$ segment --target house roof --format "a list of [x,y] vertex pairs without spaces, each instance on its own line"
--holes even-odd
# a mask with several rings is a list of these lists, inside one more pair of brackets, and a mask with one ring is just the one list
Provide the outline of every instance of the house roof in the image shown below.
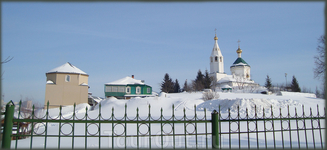
[[74,66],[68,62],[64,64],[63,65],[53,69],[47,72],[48,73],[67,73],[78,74],[82,74],[86,75],[88,74],[84,72],[78,68]]
[[125,77],[121,79],[108,83],[104,84],[107,85],[130,85],[132,84],[145,85],[141,80],[137,80],[131,77],[127,76],[128,77]]
[[237,58],[231,67],[237,66],[241,66],[239,65],[244,66],[250,66],[240,57],[238,58]]

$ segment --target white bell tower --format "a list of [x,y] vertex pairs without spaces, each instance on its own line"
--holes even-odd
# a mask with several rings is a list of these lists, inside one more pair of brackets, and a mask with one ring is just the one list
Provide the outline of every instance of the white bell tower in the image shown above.
[[210,58],[210,73],[224,73],[224,62],[222,54],[220,48],[219,48],[217,40],[219,39],[217,37],[216,34],[214,38],[215,42]]
[[210,58],[210,76],[215,78],[216,81],[218,81],[222,78],[224,78],[227,74],[224,73],[224,61],[223,56],[217,42],[218,38],[217,39],[216,33],[214,39],[215,41],[214,46],[212,50],[212,52]]

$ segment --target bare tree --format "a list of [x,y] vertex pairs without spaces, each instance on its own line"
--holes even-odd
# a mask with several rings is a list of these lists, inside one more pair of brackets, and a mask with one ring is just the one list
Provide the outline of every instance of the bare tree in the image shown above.
[[324,77],[325,69],[325,36],[321,36],[318,41],[318,45],[317,50],[318,55],[314,56],[315,64],[314,73],[314,77],[320,79]]
[[217,81],[215,77],[210,77],[212,82],[211,87],[212,90],[215,91],[216,91],[216,89],[218,85]]
[[[3,61],[2,61],[0,65],[5,64],[3,63],[7,63],[13,59],[15,57],[11,57],[9,56]],[[4,73],[5,72],[1,72],[1,80],[3,80],[2,77]]]
[[206,91],[208,92],[203,92],[203,93],[202,97],[204,101],[215,99],[218,99],[219,98],[219,94],[215,91]]
[[323,81],[322,83],[323,87],[321,91],[322,91],[321,96],[321,97],[325,97],[325,64],[325,36],[323,34],[318,40],[318,44],[317,49],[316,49],[318,54],[315,56],[314,57],[314,65],[315,63],[314,72],[314,77],[318,79]]
[[245,82],[245,78],[242,76],[236,76],[233,78],[235,78],[237,85],[237,86],[239,90],[244,89]]
[[6,63],[10,61],[15,57],[12,57],[8,56],[5,60],[0,63],[2,64]]

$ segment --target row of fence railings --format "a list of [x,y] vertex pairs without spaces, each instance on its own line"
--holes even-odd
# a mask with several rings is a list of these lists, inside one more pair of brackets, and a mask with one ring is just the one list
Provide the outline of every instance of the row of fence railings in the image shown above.
[[[45,109],[37,109],[33,106],[30,111],[22,111],[21,101],[17,107],[11,102],[6,105],[5,112],[1,114],[4,118],[2,132],[2,140],[1,147],[14,149],[51,148],[116,148],[127,149],[132,148],[153,149],[174,148],[193,149],[238,148],[310,148],[325,149],[325,108],[313,108],[306,112],[303,105],[301,109],[295,108],[290,110],[290,105],[282,109],[260,109],[254,108],[254,112],[249,112],[247,108],[242,110],[238,107],[235,112],[230,110],[223,112],[218,108],[210,112],[205,109],[201,111],[194,106],[194,112],[190,113],[185,110],[176,112],[173,105],[169,116],[163,114],[163,109],[157,111],[156,115],[151,115],[150,111],[152,106],[148,105],[147,115],[139,115],[146,110],[136,109],[134,115],[128,115],[126,105],[124,110],[120,110],[120,114],[115,114],[114,106],[111,110],[101,110],[101,104],[99,104],[98,109],[91,111],[86,106],[85,111],[77,111],[76,105],[70,107],[49,108],[49,102]],[[12,130],[15,123],[17,126],[15,131]]]

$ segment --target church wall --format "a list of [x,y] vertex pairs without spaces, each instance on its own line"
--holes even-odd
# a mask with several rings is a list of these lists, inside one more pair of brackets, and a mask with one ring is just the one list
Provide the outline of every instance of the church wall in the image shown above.
[[[251,78],[250,71],[250,67],[248,66],[234,66],[236,67],[232,67],[230,68],[232,75],[239,76],[241,76],[243,78],[249,79]],[[247,76],[248,73],[248,78]]]
[[223,78],[227,76],[227,74],[219,73],[213,73],[208,75],[211,77],[213,77],[217,80],[215,81],[218,81]]

